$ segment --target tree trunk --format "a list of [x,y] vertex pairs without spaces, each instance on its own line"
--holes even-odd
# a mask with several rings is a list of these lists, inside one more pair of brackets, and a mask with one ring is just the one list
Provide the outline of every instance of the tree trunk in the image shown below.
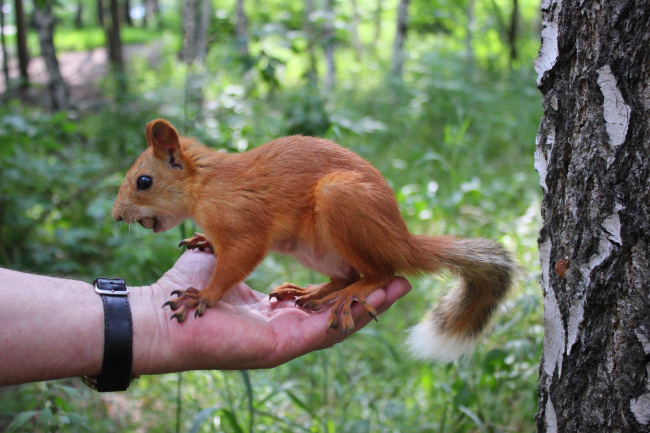
[[517,58],[516,39],[518,28],[518,0],[513,0],[513,8],[511,16],[510,26],[508,32],[508,42],[510,46],[510,66]]
[[363,50],[363,45],[362,45],[358,30],[361,19],[360,17],[359,8],[357,0],[351,0],[352,10],[353,16],[352,14],[351,28],[352,44],[354,48],[355,54],[355,60],[360,63],[361,59]]
[[473,62],[474,54],[472,44],[475,24],[474,11],[474,6],[475,0],[468,0],[466,9],[467,21],[465,43],[465,49],[467,58],[469,62]]
[[594,0],[590,2],[571,2],[560,0],[544,0],[542,4],[542,43],[535,67],[538,73],[538,85],[543,95],[544,115],[539,129],[535,162],[543,192],[542,213],[544,222],[539,241],[545,309],[543,355],[540,368],[538,432],[650,432],[650,161],[650,9],[646,0]]
[[334,0],[325,0],[325,9],[326,17],[325,17],[323,33],[324,37],[323,47],[325,55],[326,69],[326,74],[324,88],[325,92],[329,94],[334,89],[335,83],[336,68],[334,56],[334,22],[335,18],[334,7]]
[[377,4],[374,16],[374,31],[375,29],[372,46],[373,53],[376,53],[377,48],[379,41],[381,37],[382,29],[382,25],[383,19],[382,21],[383,9],[383,0],[377,0]]
[[400,0],[398,9],[397,25],[393,48],[390,73],[395,77],[401,79],[404,59],[405,58],[404,51],[404,45],[408,28],[408,10],[409,0]]
[[316,33],[313,20],[314,4],[313,0],[304,0],[304,24],[303,26],[305,30],[307,42],[307,51],[309,59],[309,68],[306,74],[307,75],[308,83],[313,86],[317,86],[318,78],[317,59],[315,47],[316,43]]
[[198,9],[199,11],[199,15],[197,19],[196,46],[195,61],[204,64],[207,56],[208,48],[208,35],[211,13],[211,0],[200,0]]
[[185,114],[186,120],[184,124],[186,132],[193,129],[186,119],[192,119],[193,124],[201,121],[203,114],[203,106],[204,96],[203,89],[206,83],[208,76],[205,66],[208,48],[208,33],[211,5],[210,0],[187,0],[183,6],[183,46],[179,58],[188,65],[188,71],[186,76],[185,97]]
[[209,26],[210,10],[210,0],[189,0],[183,3],[183,45],[179,57],[179,59],[189,64],[196,63],[203,63],[207,54],[207,35]]
[[82,1],[78,1],[76,7],[74,21],[74,27],[80,30],[83,26],[83,3]]
[[6,44],[6,40],[4,32],[5,30],[5,16],[3,10],[4,0],[0,0],[0,42],[2,45],[2,55],[3,59],[2,66],[5,85],[5,93],[8,94],[10,93],[10,81],[8,63],[8,54]]
[[236,41],[239,54],[246,63],[249,57],[248,38],[248,19],[245,11],[244,4],[244,0],[237,0],[236,5],[236,26],[235,28],[237,41]]
[[49,76],[48,87],[52,101],[53,108],[59,110],[70,110],[74,108],[70,100],[68,90],[62,77],[53,42],[53,34],[55,19],[52,10],[54,0],[47,0],[34,3],[34,19],[37,29],[40,45],[41,55],[44,60]]
[[108,15],[105,10],[103,14],[104,18],[106,39],[109,59],[113,75],[116,81],[117,89],[117,96],[119,100],[127,91],[127,87],[121,37],[120,20],[120,14],[119,5],[117,0],[108,0],[109,4]]
[[103,0],[96,0],[96,4],[97,20],[98,24],[103,28],[105,28],[104,9],[104,7]]
[[128,27],[133,27],[133,21],[130,14],[131,7],[131,3],[130,0],[124,0],[123,6],[123,10],[124,22]]
[[20,87],[23,88],[29,87],[30,84],[28,72],[29,58],[29,54],[27,46],[27,41],[26,24],[23,4],[22,0],[15,0],[14,2],[16,26],[16,37],[20,76]]
[[123,71],[124,65],[122,49],[120,24],[119,13],[119,5],[117,0],[109,0],[110,16],[110,22],[105,26],[108,45],[109,57],[111,64],[118,70]]
[[197,20],[197,10],[198,0],[186,0],[183,4],[182,14],[183,16],[183,42],[179,58],[182,61],[189,63],[194,59],[196,50],[195,43],[196,45],[196,37],[195,39]]

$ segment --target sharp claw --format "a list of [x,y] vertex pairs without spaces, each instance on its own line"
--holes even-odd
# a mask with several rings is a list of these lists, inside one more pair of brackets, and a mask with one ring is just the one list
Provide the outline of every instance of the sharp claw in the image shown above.
[[327,334],[329,334],[329,331],[332,329],[338,329],[339,325],[338,320],[337,320],[330,322],[330,323],[327,330]]
[[174,295],[178,297],[180,297],[183,293],[183,291],[179,290],[175,290],[171,292],[170,296],[174,296]]
[[377,322],[378,322],[378,318],[377,317],[373,312],[369,311],[368,312],[368,313],[372,319],[373,319]]
[[175,313],[171,316],[170,320],[177,319],[177,322],[180,323],[184,322],[187,310],[182,310],[181,312]]

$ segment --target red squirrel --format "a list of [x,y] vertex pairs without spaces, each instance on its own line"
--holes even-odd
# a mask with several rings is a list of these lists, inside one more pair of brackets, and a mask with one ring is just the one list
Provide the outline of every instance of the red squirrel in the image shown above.
[[326,331],[342,326],[346,334],[355,328],[350,309],[355,301],[374,319],[377,313],[365,300],[371,292],[388,284],[398,272],[407,275],[434,274],[450,270],[460,281],[411,332],[408,343],[417,357],[450,360],[469,351],[487,327],[494,312],[515,284],[518,265],[500,244],[489,240],[414,235],[409,232],[402,218],[393,192],[379,171],[357,154],[325,139],[301,136],[280,138],[243,153],[229,154],[213,150],[190,138],[180,136],[169,122],[159,118],[146,125],[147,147],[125,176],[112,211],[113,219],[127,223],[137,223],[157,233],[171,229],[187,218],[196,222],[204,232],[180,243],[192,249],[210,250],[218,256],[214,273],[207,287],[173,292],[175,298],[165,303],[175,312],[171,317],[181,323],[192,308],[196,317],[220,300],[225,293],[248,276],[271,250],[295,257],[305,266],[330,277],[327,283],[302,287],[287,283],[273,289],[268,296],[282,300],[294,296],[298,305],[314,311],[333,303]]

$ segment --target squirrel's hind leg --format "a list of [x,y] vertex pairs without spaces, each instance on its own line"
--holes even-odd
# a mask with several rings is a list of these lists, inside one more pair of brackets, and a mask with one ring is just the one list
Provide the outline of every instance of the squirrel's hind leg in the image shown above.
[[378,313],[366,300],[367,296],[374,291],[388,285],[391,279],[373,278],[365,275],[364,277],[340,291],[328,295],[320,299],[311,301],[311,308],[316,310],[321,308],[325,304],[333,302],[333,306],[328,321],[327,333],[331,329],[336,329],[342,325],[344,333],[348,334],[354,331],[354,323],[351,310],[353,302],[357,302],[373,319],[377,320]]
[[293,297],[295,298],[295,304],[307,308],[314,310],[318,310],[318,306],[313,302],[326,296],[341,290],[359,280],[360,276],[355,272],[347,279],[336,278],[332,277],[330,282],[321,284],[309,285],[305,287],[301,287],[290,283],[285,283],[273,289],[269,294],[269,298],[275,298],[279,301]]

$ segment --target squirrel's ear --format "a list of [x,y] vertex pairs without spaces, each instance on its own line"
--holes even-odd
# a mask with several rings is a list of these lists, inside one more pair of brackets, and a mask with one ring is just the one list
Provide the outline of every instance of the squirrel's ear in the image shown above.
[[148,146],[153,147],[156,156],[169,162],[173,168],[182,168],[181,161],[181,151],[178,133],[174,127],[167,121],[163,119],[157,119],[146,124],[146,139]]

